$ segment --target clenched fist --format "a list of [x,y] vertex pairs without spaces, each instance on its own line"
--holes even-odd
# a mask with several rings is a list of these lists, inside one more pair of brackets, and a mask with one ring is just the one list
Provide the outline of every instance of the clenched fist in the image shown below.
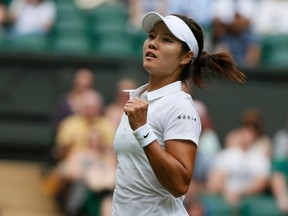
[[138,128],[147,123],[147,116],[148,106],[148,102],[139,98],[136,98],[128,100],[124,107],[124,111],[125,113],[128,117],[130,126],[134,132],[137,128]]

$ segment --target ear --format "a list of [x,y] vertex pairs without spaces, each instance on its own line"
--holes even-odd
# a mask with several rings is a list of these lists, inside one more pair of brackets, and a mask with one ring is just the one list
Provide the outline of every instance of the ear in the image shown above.
[[193,51],[190,51],[184,54],[180,63],[180,64],[185,65],[187,64],[193,59],[194,55]]

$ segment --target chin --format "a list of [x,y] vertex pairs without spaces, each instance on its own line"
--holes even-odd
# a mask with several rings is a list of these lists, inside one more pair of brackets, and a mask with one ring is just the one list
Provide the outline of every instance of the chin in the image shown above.
[[143,68],[148,72],[150,73],[150,71],[151,71],[153,67],[151,63],[144,60],[143,64]]

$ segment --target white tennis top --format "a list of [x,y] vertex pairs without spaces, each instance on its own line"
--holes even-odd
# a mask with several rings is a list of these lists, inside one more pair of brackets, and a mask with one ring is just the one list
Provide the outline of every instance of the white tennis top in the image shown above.
[[[139,145],[133,134],[129,124],[127,116],[123,114],[120,124],[115,135],[114,147],[117,155],[118,163],[116,174],[116,183],[113,198],[112,216],[186,216],[188,215],[183,205],[183,201],[184,197],[176,198],[160,185],[155,175],[143,150]],[[165,148],[164,140],[179,139],[192,140],[197,146],[198,144],[201,128],[200,118],[194,108],[192,97],[181,90],[181,81],[176,82],[154,91],[144,93],[143,97],[147,100],[149,104],[147,117],[147,121],[152,128],[161,146]],[[130,91],[130,97],[140,97],[140,94],[146,90],[146,84],[137,89]]]

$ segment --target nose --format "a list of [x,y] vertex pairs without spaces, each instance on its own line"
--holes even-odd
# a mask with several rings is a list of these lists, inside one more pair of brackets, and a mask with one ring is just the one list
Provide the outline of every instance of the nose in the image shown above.
[[154,39],[149,41],[148,47],[151,49],[157,49],[157,43],[156,38]]

